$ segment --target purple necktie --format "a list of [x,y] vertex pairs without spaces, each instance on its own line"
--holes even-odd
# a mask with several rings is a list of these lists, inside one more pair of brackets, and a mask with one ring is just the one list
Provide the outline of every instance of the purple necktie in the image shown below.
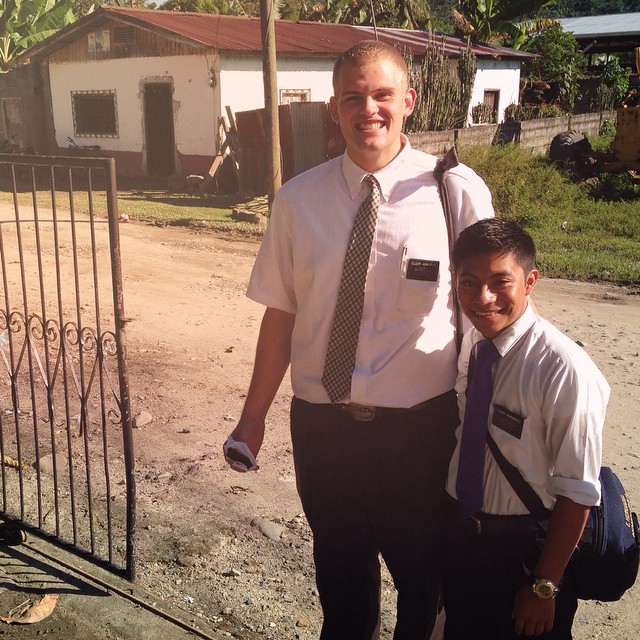
[[488,418],[493,389],[491,367],[501,356],[491,340],[485,339],[477,342],[475,363],[468,389],[461,439],[458,474],[456,488],[457,495],[463,517],[471,516],[483,508],[483,485],[485,450],[488,426]]

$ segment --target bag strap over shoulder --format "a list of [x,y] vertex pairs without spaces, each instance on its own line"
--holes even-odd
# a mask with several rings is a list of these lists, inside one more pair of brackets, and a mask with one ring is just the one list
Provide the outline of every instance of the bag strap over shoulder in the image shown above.
[[490,433],[487,433],[487,444],[498,465],[514,490],[527,509],[534,518],[540,522],[548,520],[550,516],[550,512],[544,505],[541,499],[523,477],[520,471],[505,458]]
[[[436,179],[441,200],[444,212],[448,236],[449,250],[449,255],[451,255],[456,238],[456,236],[448,188],[446,182],[446,178],[450,169],[455,168],[459,163],[455,146],[453,146],[443,157],[439,158],[434,169],[434,175]],[[455,283],[452,282],[452,294],[455,322],[455,341],[458,354],[460,351],[463,333],[462,320],[462,313],[459,304]]]

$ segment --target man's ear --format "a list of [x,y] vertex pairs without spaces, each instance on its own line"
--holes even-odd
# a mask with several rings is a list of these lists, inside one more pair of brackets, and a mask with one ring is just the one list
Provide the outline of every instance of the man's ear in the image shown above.
[[331,116],[333,121],[337,124],[339,123],[339,119],[338,110],[337,100],[335,96],[331,96],[329,100],[329,107]]
[[405,104],[404,117],[408,117],[414,110],[416,104],[417,98],[417,94],[414,88],[408,88],[405,94],[404,102]]
[[538,270],[534,269],[527,274],[525,281],[525,294],[530,295],[534,288],[538,280],[539,274]]

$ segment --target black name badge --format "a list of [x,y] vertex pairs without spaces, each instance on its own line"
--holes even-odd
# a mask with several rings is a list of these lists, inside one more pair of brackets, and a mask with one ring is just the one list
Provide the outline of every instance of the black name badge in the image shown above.
[[519,439],[521,438],[524,421],[524,417],[514,413],[501,406],[496,404],[493,411],[492,424],[513,436]]
[[435,282],[438,280],[439,268],[439,261],[431,260],[413,259],[409,259],[407,265],[406,278],[413,280],[428,281]]

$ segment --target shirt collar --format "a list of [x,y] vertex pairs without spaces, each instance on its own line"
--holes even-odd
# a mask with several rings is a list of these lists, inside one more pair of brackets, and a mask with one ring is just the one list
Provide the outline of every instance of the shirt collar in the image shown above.
[[536,315],[527,300],[527,307],[521,316],[513,323],[492,340],[501,356],[504,356],[532,326],[536,319]]
[[[403,133],[401,135],[403,146],[399,154],[388,164],[379,170],[373,173],[380,186],[381,196],[381,201],[385,202],[388,201],[391,193],[400,180],[402,173],[402,167],[411,148],[409,140]],[[346,151],[343,155],[342,167],[344,176],[352,199],[356,198],[360,193],[362,189],[362,180],[369,172],[365,171],[354,162],[349,156]]]

